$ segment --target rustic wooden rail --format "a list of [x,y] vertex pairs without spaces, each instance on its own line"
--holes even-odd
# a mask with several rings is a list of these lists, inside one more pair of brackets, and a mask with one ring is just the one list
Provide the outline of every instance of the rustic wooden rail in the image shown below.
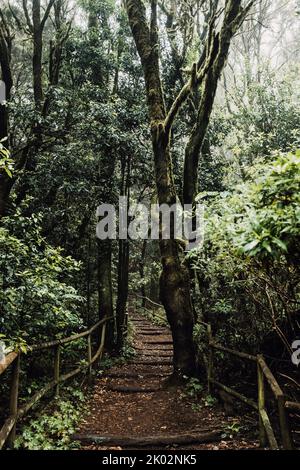
[[[294,448],[291,430],[289,424],[289,411],[300,412],[300,403],[288,401],[282,390],[262,355],[253,355],[227,348],[217,343],[213,338],[211,324],[201,321],[199,323],[206,329],[208,338],[208,354],[207,373],[208,393],[211,393],[213,387],[219,388],[247,405],[253,409],[258,413],[259,429],[259,436],[260,446],[265,447],[268,443],[271,449],[279,449],[279,445],[276,439],[270,420],[266,406],[266,384],[272,392],[277,404],[282,447],[286,450],[290,450]],[[218,381],[213,377],[214,367],[214,351],[219,351],[256,364],[257,370],[257,401],[247,397],[233,389]],[[142,298],[142,296],[135,296],[137,297]]]
[[[227,348],[215,342],[212,333],[211,325],[205,323],[201,323],[207,330],[209,350],[207,371],[208,389],[210,394],[213,386],[221,389],[243,402],[258,412],[259,424],[259,437],[261,446],[265,447],[268,443],[271,449],[280,449],[274,433],[266,407],[266,383],[269,387],[277,403],[282,445],[283,449],[290,450],[294,448],[292,436],[289,424],[289,419],[288,410],[300,411],[300,404],[288,401],[282,390],[265,361],[262,355],[252,355]],[[213,378],[214,366],[214,351],[220,351],[244,360],[257,364],[257,387],[258,395],[257,402],[247,397],[218,381]]]
[[[28,348],[28,353],[52,349],[54,350],[54,365],[53,380],[46,385],[35,394],[30,400],[20,407],[18,405],[20,368],[21,356],[21,352],[13,352],[7,355],[0,365],[0,375],[4,373],[11,365],[12,373],[10,395],[9,416],[0,430],[0,450],[6,443],[10,446],[13,445],[16,434],[16,427],[18,420],[24,417],[35,404],[51,390],[55,388],[55,395],[58,396],[60,384],[72,378],[86,370],[88,374],[88,380],[91,381],[92,375],[92,365],[99,359],[101,359],[104,349],[106,330],[107,323],[113,318],[104,318],[86,331],[63,339],[47,342],[39,345],[35,345]],[[75,369],[64,375],[60,373],[60,360],[62,347],[67,344],[82,338],[87,338],[87,361]],[[99,330],[100,343],[94,355],[92,353],[92,334]]]

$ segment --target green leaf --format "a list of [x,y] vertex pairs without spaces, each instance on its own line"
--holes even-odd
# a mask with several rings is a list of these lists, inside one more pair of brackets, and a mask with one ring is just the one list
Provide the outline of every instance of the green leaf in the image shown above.
[[6,167],[5,170],[7,174],[11,179],[12,177],[12,173],[9,168]]
[[257,247],[260,242],[259,240],[253,240],[253,241],[249,243],[243,247],[243,251],[246,252],[252,251],[253,249]]
[[273,241],[276,245],[280,247],[284,252],[287,252],[288,250],[287,245],[281,240],[277,238],[274,238]]
[[265,241],[262,243],[262,247],[266,249],[266,252],[267,250],[270,254],[272,253],[272,249],[269,243]]

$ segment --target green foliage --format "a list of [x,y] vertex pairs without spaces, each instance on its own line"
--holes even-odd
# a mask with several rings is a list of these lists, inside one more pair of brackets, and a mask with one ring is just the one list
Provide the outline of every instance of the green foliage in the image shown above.
[[209,151],[204,151],[203,162],[200,162],[200,177],[199,182],[201,191],[226,190],[245,180],[248,166],[256,164],[258,159],[265,163],[272,162],[274,155],[283,152],[293,152],[300,147],[300,120],[299,67],[295,66],[283,75],[279,77],[264,64],[260,82],[252,81],[247,86],[241,85],[232,90],[230,96],[230,111],[224,106],[217,106],[212,117],[208,134]]
[[78,443],[72,441],[70,437],[74,434],[77,425],[81,418],[84,411],[84,396],[80,390],[72,389],[68,388],[68,397],[57,400],[51,405],[53,409],[37,417],[30,420],[29,424],[23,427],[21,433],[17,438],[15,442],[15,449],[30,450],[70,450],[78,448]]
[[[222,342],[242,350],[257,352],[270,340],[274,331],[278,333],[285,349],[289,342],[289,325],[293,325],[295,336],[298,322],[300,272],[299,271],[300,227],[299,197],[300,191],[300,165],[299,152],[288,154],[282,154],[270,164],[257,164],[248,170],[248,180],[230,193],[224,193],[210,201],[207,209],[206,238],[203,250],[199,251],[195,264],[201,292],[201,312],[204,319],[212,322],[214,329]],[[206,335],[203,329],[197,326],[195,334],[199,341]]]
[[14,163],[12,159],[10,157],[10,153],[8,149],[7,150],[3,144],[3,143],[7,139],[2,139],[0,142],[0,171],[4,170],[9,177],[12,177],[12,172],[14,167]]
[[208,395],[203,399],[204,401],[204,405],[207,407],[212,407],[216,405],[217,401],[218,400],[214,397],[210,395]]
[[12,216],[5,218],[0,229],[0,285],[0,302],[2,315],[1,322],[1,332],[6,335],[7,339],[18,345],[23,340],[34,342],[66,334],[74,329],[78,329],[82,324],[78,311],[80,305],[83,299],[79,295],[70,282],[71,276],[78,271],[80,265],[69,257],[64,257],[61,250],[50,246],[42,236],[41,227],[41,218],[38,214],[31,217],[23,216],[20,208]]
[[228,439],[228,438],[232,439],[238,435],[240,434],[241,428],[240,424],[237,422],[229,424],[228,424],[225,429],[225,432],[223,432],[221,437],[224,439]]
[[164,327],[168,327],[169,325],[166,316],[165,311],[161,308],[157,306],[151,305],[149,309],[149,306],[145,307],[140,307],[140,310],[143,315],[150,321],[154,324],[160,326]]
[[238,121],[240,123],[239,128],[242,129],[246,138],[244,142],[248,147],[246,154],[253,157],[270,155],[272,151],[277,150],[288,151],[299,147],[300,139],[299,126],[300,128],[299,100],[300,98],[297,84],[298,80],[298,71],[296,67],[282,79],[276,79],[275,75],[266,71],[261,83],[253,83],[249,88],[248,95],[248,99],[251,106],[241,108]]
[[[191,407],[194,412],[198,412],[202,410],[203,407],[210,408],[210,407],[214,407],[217,403],[217,399],[214,397],[210,395],[207,395],[202,398],[201,399],[200,403],[198,402],[196,402],[192,403]],[[199,398],[199,394],[198,392],[196,393],[192,393],[192,396],[190,393],[189,395],[196,399]],[[202,386],[200,391],[199,389],[199,392],[203,391],[202,390]]]
[[201,393],[203,390],[203,386],[198,379],[194,378],[193,378],[189,380],[186,385],[186,395],[193,398],[197,398]]
[[263,166],[256,168],[260,174],[253,185],[243,187],[239,195],[243,205],[236,224],[236,233],[233,237],[233,242],[240,247],[241,251],[250,256],[261,258],[272,256],[278,258],[285,254],[289,255],[289,259],[297,261],[299,256],[300,214],[300,150],[295,154],[283,155],[269,167]]

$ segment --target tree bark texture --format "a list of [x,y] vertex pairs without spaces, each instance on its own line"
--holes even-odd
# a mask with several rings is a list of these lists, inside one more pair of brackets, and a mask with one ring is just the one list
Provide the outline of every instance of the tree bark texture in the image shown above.
[[[151,128],[156,182],[158,199],[159,204],[166,204],[170,206],[176,203],[177,198],[174,184],[170,151],[170,131],[166,130],[164,124],[166,117],[166,111],[160,75],[157,29],[157,2],[152,0],[152,14],[150,30],[147,23],[144,4],[139,0],[127,0],[125,3],[132,32],[141,61],[143,67]],[[194,322],[189,287],[189,273],[180,260],[179,249],[176,239],[160,240],[160,247],[162,267],[162,272],[160,280],[160,297],[166,311],[167,317],[171,328],[174,346],[174,375],[178,377],[194,375],[196,369],[195,354],[193,339],[193,328]]]
[[198,171],[200,154],[209,124],[215,98],[219,81],[227,59],[232,38],[243,21],[250,5],[245,9],[241,9],[242,0],[228,0],[226,4],[223,22],[220,32],[215,36],[214,41],[211,60],[211,65],[208,70],[205,79],[195,125],[190,136],[185,152],[184,173],[183,199],[184,203],[193,205],[198,191]]

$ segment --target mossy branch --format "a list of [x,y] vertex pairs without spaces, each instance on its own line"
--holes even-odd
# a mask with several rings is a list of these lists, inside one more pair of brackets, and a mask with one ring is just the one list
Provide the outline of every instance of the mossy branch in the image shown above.
[[[214,47],[217,36],[212,35],[208,41],[212,41],[206,45],[205,52],[209,51],[207,55],[206,59],[199,60],[198,64],[193,64],[191,72],[191,76],[187,83],[184,85],[174,101],[166,117],[164,125],[166,132],[170,132],[174,121],[180,109],[184,103],[188,98],[191,92],[201,85],[208,71],[212,64],[215,54],[215,47]],[[199,67],[199,63],[201,63],[200,68]]]

